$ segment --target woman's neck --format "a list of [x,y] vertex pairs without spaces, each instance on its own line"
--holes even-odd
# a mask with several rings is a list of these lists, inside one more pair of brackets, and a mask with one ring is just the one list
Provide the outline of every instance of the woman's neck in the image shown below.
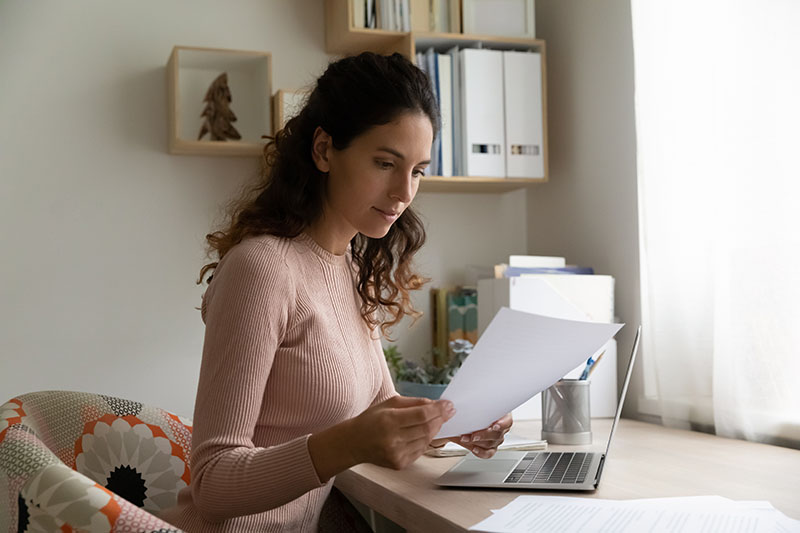
[[351,229],[345,228],[349,224],[343,224],[339,225],[332,223],[331,219],[323,214],[320,218],[306,228],[305,232],[321,247],[327,251],[335,255],[344,255],[349,244],[357,232]]

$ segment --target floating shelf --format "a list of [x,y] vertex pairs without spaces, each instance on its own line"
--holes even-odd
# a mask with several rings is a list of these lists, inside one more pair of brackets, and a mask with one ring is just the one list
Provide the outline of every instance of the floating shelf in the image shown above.
[[326,35],[326,48],[329,53],[344,54],[354,54],[367,50],[385,54],[398,52],[413,60],[416,52],[416,48],[449,48],[456,45],[467,47],[473,47],[480,43],[486,46],[502,50],[532,50],[543,53],[545,41],[538,39],[457,33],[407,32],[355,27],[352,23],[352,4],[350,0],[325,0]]
[[412,32],[411,39],[414,44],[414,54],[417,49],[423,49],[432,48],[443,51],[454,46],[459,46],[470,48],[480,45],[499,50],[529,50],[544,53],[545,41],[538,39],[530,39],[511,37],[505,37],[469,34]]
[[[262,153],[264,142],[260,137],[272,134],[271,101],[271,53],[265,52],[174,46],[167,67],[167,78],[169,111],[169,152],[173,154],[243,156],[257,156]],[[210,84],[223,71],[227,74],[232,97],[231,108],[238,119],[232,124],[241,135],[241,140],[213,141],[196,139],[204,119],[200,116],[204,108],[203,100]]]
[[276,132],[284,127],[287,121],[297,115],[302,109],[309,95],[308,89],[293,90],[291,89],[279,89],[273,96],[273,132]]
[[397,52],[416,62],[416,52],[432,48],[441,53],[455,46],[466,48],[485,47],[500,50],[534,51],[541,54],[542,106],[543,132],[544,176],[540,178],[464,177],[426,177],[421,180],[419,192],[454,192],[501,193],[547,182],[549,174],[548,153],[546,75],[546,58],[545,41],[540,39],[456,33],[443,33],[415,31],[405,32],[355,27],[353,23],[352,0],[325,0],[326,48],[329,53],[345,55],[356,54],[366,50],[384,54]]
[[452,176],[454,177],[430,176],[421,177],[419,192],[430,193],[502,193],[530,187],[535,184],[541,184],[547,182],[545,178],[540,179],[534,178],[509,178]]

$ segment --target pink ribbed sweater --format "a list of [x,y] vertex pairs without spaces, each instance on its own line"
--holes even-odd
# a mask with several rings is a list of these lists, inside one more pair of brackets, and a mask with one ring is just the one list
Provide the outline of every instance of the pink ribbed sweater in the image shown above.
[[355,288],[355,274],[349,254],[336,256],[323,249],[305,233],[294,239],[260,236],[244,240],[229,251],[219,263],[202,303],[202,316],[206,326],[203,355],[193,421],[190,485],[179,494],[178,505],[162,514],[163,519],[189,532],[316,531],[321,509],[334,480],[321,484],[307,449],[308,435],[357,415],[366,408],[395,394],[377,334],[369,329],[360,316],[360,299]]

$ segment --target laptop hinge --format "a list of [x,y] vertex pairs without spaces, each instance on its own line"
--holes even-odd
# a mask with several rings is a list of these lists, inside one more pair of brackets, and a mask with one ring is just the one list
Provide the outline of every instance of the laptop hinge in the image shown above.
[[600,479],[603,469],[605,461],[606,455],[602,453],[599,466],[597,472],[596,478],[594,484],[594,486],[596,489],[599,484]]

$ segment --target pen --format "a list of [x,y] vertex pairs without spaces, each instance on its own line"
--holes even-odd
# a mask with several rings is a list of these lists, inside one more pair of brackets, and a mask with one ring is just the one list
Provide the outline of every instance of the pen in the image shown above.
[[579,379],[584,380],[588,379],[589,376],[593,370],[597,362],[601,359],[605,352],[602,352],[596,360],[591,357],[588,359],[585,367]]
[[591,356],[587,361],[586,365],[581,375],[580,376],[579,380],[585,380],[588,378],[589,372],[593,365],[595,361]]

